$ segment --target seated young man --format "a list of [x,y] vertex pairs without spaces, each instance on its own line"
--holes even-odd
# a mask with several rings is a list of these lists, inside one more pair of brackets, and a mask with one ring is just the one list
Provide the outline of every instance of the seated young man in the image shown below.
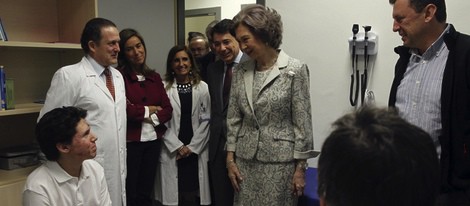
[[111,202],[104,174],[103,168],[96,162],[92,159],[96,154],[96,144],[97,138],[90,130],[90,128],[85,119],[87,111],[76,107],[65,107],[54,109],[47,113],[41,118],[36,127],[36,137],[42,151],[47,159],[45,163],[33,171],[28,177],[23,193],[23,206],[36,206],[49,205],[53,206],[80,205],[87,205],[106,206],[111,205]]
[[333,124],[334,129],[324,143],[318,163],[318,173],[320,205],[339,206],[398,206],[430,206],[435,205],[439,189],[439,164],[435,147],[429,135],[421,129],[400,118],[395,110],[391,110],[365,107],[353,113],[345,115]]

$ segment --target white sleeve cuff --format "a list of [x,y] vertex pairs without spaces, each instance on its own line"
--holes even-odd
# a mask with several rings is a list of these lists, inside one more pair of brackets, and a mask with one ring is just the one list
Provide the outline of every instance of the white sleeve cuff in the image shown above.
[[144,106],[145,111],[144,116],[144,118],[149,118],[149,108],[146,106]]
[[152,121],[154,126],[158,126],[160,123],[158,117],[155,113],[152,113],[150,116],[151,121]]

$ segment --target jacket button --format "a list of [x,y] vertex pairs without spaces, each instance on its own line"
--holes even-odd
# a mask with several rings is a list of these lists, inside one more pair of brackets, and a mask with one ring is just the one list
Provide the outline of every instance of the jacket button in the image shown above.
[[143,97],[142,100],[142,102],[146,102],[147,98],[145,97]]

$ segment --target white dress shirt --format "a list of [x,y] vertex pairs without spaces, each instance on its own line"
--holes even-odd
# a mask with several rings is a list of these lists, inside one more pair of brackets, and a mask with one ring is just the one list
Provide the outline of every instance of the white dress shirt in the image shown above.
[[81,206],[106,206],[111,205],[111,200],[109,194],[103,169],[100,164],[93,160],[87,160],[82,163],[82,169],[79,178],[69,175],[56,161],[47,161],[42,165],[33,171],[28,177],[23,193],[23,206]]

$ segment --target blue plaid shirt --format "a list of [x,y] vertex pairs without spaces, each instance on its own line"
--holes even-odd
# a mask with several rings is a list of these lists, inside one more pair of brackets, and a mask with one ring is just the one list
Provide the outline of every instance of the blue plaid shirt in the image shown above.
[[399,110],[401,116],[408,121],[429,133],[436,147],[439,157],[441,152],[440,144],[438,138],[441,134],[442,130],[441,119],[441,90],[444,71],[449,51],[443,39],[443,35],[449,31],[449,25],[438,39],[420,56],[415,48],[410,50],[411,54],[409,63],[403,79],[398,87],[396,101],[396,106]]

